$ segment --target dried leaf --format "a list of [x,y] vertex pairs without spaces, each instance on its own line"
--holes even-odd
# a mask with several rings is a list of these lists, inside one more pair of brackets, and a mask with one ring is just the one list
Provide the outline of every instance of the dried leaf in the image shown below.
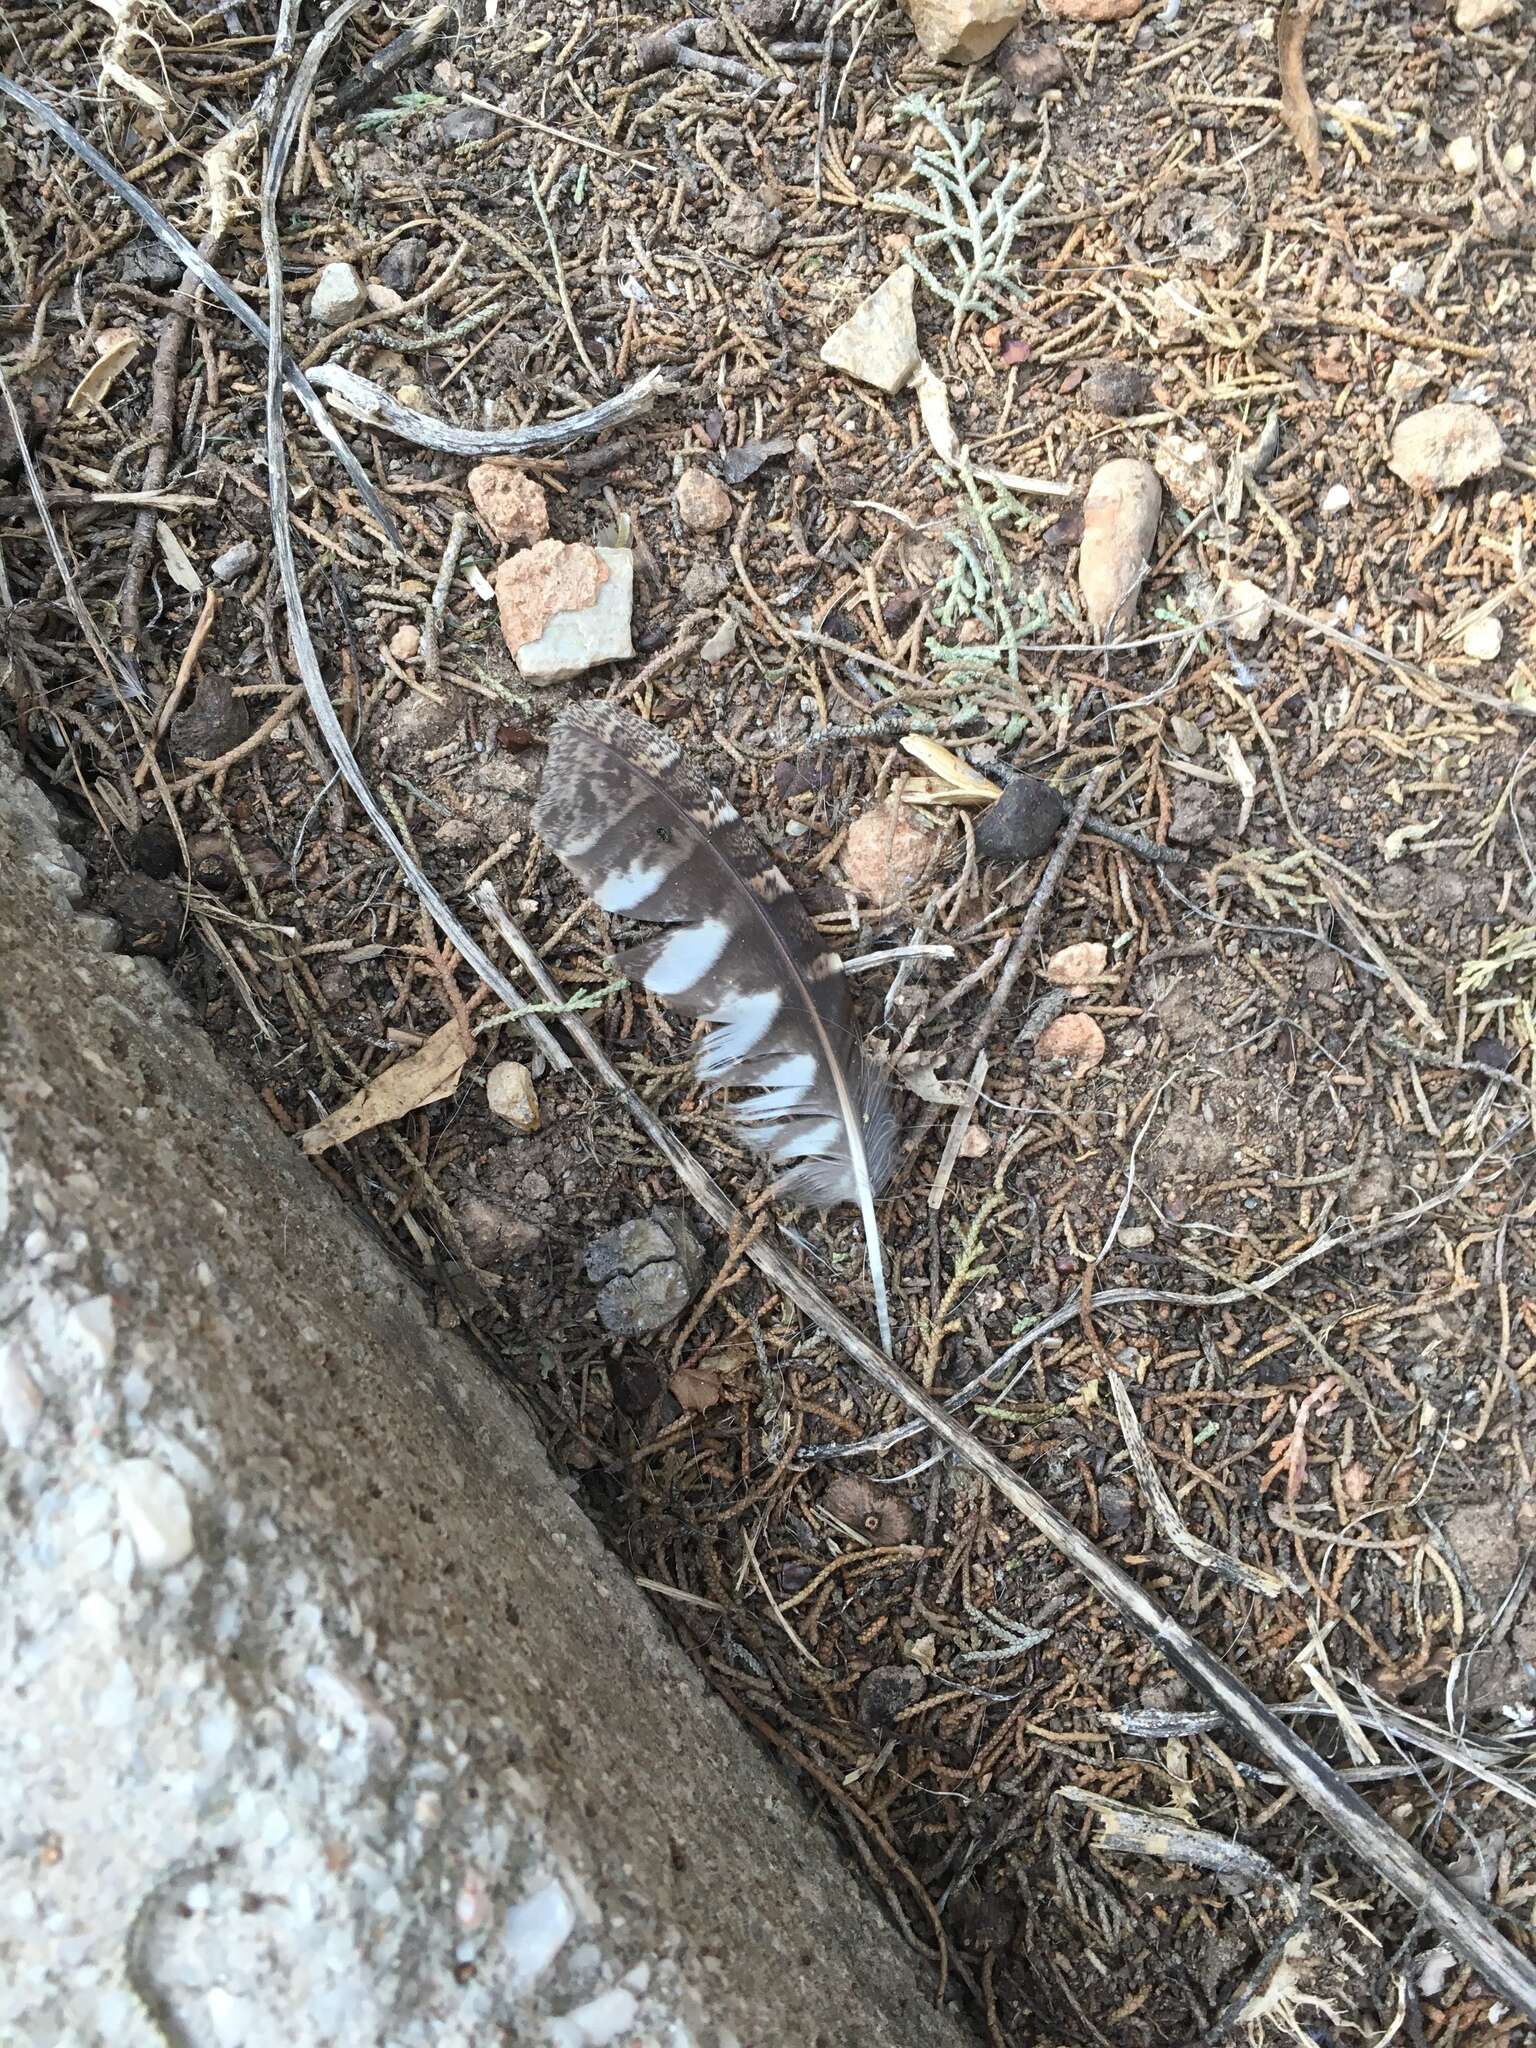
[[968,1099],[966,1086],[963,1082],[942,1080],[934,1070],[948,1056],[910,1053],[897,1061],[896,1076],[901,1086],[919,1100],[942,1107],[958,1107]]
[[880,1488],[854,1475],[841,1473],[831,1481],[822,1497],[821,1508],[836,1521],[864,1536],[876,1547],[899,1545],[911,1540],[913,1526],[911,1508],[888,1488]]
[[990,804],[1000,793],[999,786],[974,770],[949,748],[929,736],[912,733],[902,736],[901,748],[922,764],[950,793],[947,800],[952,802]]
[[454,1093],[466,1060],[465,1042],[457,1022],[449,1022],[433,1034],[420,1048],[393,1064],[303,1135],[301,1149],[312,1156]]
[[1103,942],[1080,942],[1061,949],[1051,956],[1045,968],[1046,979],[1054,986],[1069,988],[1085,988],[1104,975],[1108,960],[1108,948]]
[[82,376],[70,396],[66,409],[69,413],[79,412],[88,404],[103,404],[112,386],[137,354],[142,344],[140,336],[131,329],[119,327],[105,330],[97,337],[97,358]]
[[1280,112],[1282,121],[1300,152],[1314,186],[1321,181],[1321,128],[1304,71],[1305,40],[1319,0],[1303,0],[1299,6],[1283,0],[1274,31],[1280,82]]
[[1103,1033],[1096,1021],[1085,1013],[1068,1012],[1047,1025],[1036,1041],[1036,1052],[1043,1061],[1072,1059],[1076,1075],[1083,1075],[1097,1067],[1105,1056],[1106,1047]]
[[1228,732],[1223,734],[1221,748],[1228,771],[1241,794],[1241,806],[1236,835],[1241,836],[1246,829],[1257,791],[1256,777],[1234,734]]
[[935,451],[943,462],[957,467],[960,460],[960,448],[950,415],[950,405],[947,387],[926,362],[920,362],[913,383],[924,428]]
[[192,595],[201,595],[203,588],[202,579],[177,537],[164,519],[156,519],[156,535],[168,573],[178,586]]
[[670,1392],[686,1412],[703,1413],[720,1402],[723,1396],[723,1385],[720,1373],[710,1368],[683,1367],[674,1372],[669,1382]]

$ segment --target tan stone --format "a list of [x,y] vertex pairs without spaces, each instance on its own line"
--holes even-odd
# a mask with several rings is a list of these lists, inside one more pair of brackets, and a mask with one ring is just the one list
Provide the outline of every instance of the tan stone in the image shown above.
[[1083,992],[1106,973],[1108,961],[1108,948],[1104,942],[1082,941],[1064,947],[1052,955],[1046,964],[1045,977],[1050,984],[1077,993]]
[[820,351],[821,361],[889,394],[902,390],[916,372],[920,362],[913,304],[915,273],[904,264],[858,305],[853,314],[830,335]]
[[1457,0],[1454,16],[1456,27],[1463,32],[1472,33],[1492,25],[1516,13],[1518,8],[1518,0]]
[[854,821],[847,834],[841,862],[845,879],[860,899],[878,911],[899,907],[920,884],[944,843],[945,834],[898,797],[892,795]]
[[548,532],[548,512],[546,494],[540,485],[522,472],[499,463],[488,462],[471,469],[466,483],[476,513],[489,536],[503,546],[526,547],[544,539]]
[[1154,450],[1154,467],[1169,493],[1182,508],[1192,513],[1203,513],[1213,504],[1222,487],[1222,471],[1209,441],[1168,431]]
[[1464,652],[1468,658],[1481,662],[1496,660],[1503,647],[1503,627],[1496,615],[1475,620],[1465,631],[1462,643]]
[[1388,464],[1393,473],[1417,490],[1432,491],[1452,489],[1497,467],[1504,455],[1502,438],[1494,422],[1478,406],[1453,401],[1435,405],[1401,422],[1392,437]]
[[1080,1012],[1068,1012],[1054,1020],[1042,1031],[1035,1046],[1037,1056],[1041,1061],[1073,1060],[1075,1073],[1081,1075],[1098,1066],[1105,1056],[1106,1045],[1102,1029],[1091,1016]]
[[934,60],[970,63],[989,55],[1021,19],[1025,11],[1024,0],[904,0],[917,38],[925,54]]
[[1161,513],[1162,484],[1153,466],[1137,458],[1116,458],[1102,465],[1091,480],[1083,505],[1083,534],[1078,563],[1078,579],[1089,621],[1097,638],[1108,639],[1124,633],[1134,618],[1140,586],[1155,545]]
[[1236,579],[1223,584],[1221,592],[1221,622],[1225,630],[1238,640],[1252,642],[1261,637],[1272,615],[1272,605],[1269,596],[1258,584],[1249,579]]
[[493,1115],[519,1132],[532,1133],[540,1128],[540,1111],[532,1076],[528,1066],[514,1060],[503,1060],[490,1070],[486,1084],[488,1108]]
[[389,653],[397,662],[407,663],[415,660],[420,651],[421,639],[420,629],[412,622],[404,622],[396,628],[389,641]]

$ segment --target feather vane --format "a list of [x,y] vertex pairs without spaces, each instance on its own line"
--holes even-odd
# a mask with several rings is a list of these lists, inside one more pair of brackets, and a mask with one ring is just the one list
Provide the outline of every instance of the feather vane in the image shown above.
[[695,772],[666,734],[618,706],[596,703],[567,710],[554,728],[533,821],[535,828],[602,910],[666,928],[619,954],[620,968],[654,995],[710,1027],[695,1057],[696,1075],[708,1087],[740,1091],[729,1111],[744,1142],[779,1170],[778,1192],[821,1208],[851,1200],[861,1208],[882,1343],[890,1351],[890,1327],[874,1199],[894,1156],[894,1121],[882,1081],[861,1050],[839,957],[826,949],[788,880],[727,799]]

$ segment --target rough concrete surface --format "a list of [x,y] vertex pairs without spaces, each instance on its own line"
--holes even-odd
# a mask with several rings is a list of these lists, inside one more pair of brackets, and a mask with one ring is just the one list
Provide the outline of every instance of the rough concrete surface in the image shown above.
[[548,2043],[551,2048],[930,2048],[965,2038],[920,1995],[909,1958],[798,1799],[697,1678],[547,1467],[521,1414],[465,1344],[430,1327],[417,1296],[358,1221],[218,1064],[157,970],[104,950],[109,932],[70,911],[79,865],[54,839],[52,812],[0,757],[0,2029],[9,2044],[283,2048]]

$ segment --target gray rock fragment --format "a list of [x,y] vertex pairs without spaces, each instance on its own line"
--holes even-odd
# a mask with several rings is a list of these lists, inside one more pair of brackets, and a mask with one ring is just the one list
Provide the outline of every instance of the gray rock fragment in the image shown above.
[[327,264],[321,272],[311,303],[311,317],[321,325],[338,327],[361,315],[367,309],[366,289],[352,264],[338,261]]

